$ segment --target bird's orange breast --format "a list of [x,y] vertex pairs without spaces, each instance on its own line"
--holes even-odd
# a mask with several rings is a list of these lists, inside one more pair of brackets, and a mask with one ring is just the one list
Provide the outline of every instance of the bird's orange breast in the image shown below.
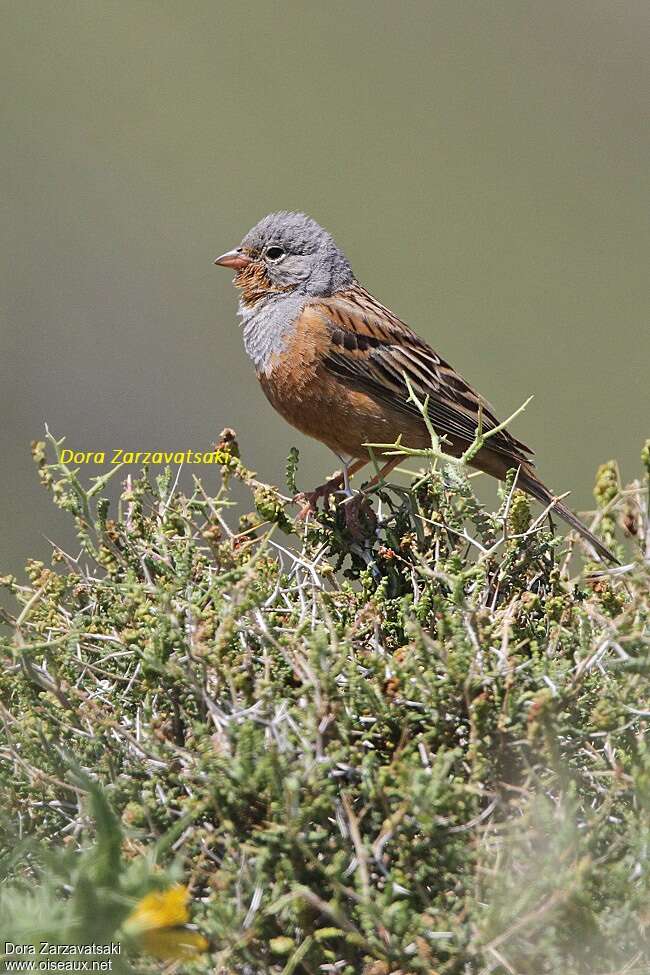
[[283,352],[274,356],[264,372],[258,373],[259,381],[270,403],[284,419],[303,433],[322,442],[339,455],[358,458],[368,455],[364,443],[392,443],[401,432],[406,443],[415,446],[429,442],[423,423],[406,421],[404,416],[365,393],[351,389],[325,368],[323,362],[330,340],[326,325],[316,311],[307,308],[303,311]]

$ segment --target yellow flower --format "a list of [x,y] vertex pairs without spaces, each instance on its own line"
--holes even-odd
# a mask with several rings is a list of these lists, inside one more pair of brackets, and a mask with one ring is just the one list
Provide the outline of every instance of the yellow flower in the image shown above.
[[188,927],[189,913],[187,905],[190,893],[185,885],[177,885],[162,891],[155,891],[148,894],[139,901],[124,924],[124,933],[128,936],[136,938],[143,950],[150,955],[163,959],[181,959],[205,951],[208,947],[208,942],[202,935]]

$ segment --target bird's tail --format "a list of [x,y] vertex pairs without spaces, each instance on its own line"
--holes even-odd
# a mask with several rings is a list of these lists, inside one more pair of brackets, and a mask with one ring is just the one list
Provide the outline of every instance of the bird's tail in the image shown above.
[[552,505],[552,509],[591,546],[602,559],[618,564],[618,560],[610,551],[576,515],[543,484],[532,467],[505,457],[492,450],[482,450],[474,460],[473,465],[503,480],[508,470],[520,464],[517,486],[545,506]]
[[619,564],[618,560],[611,552],[577,516],[572,512],[564,502],[556,498],[550,490],[531,472],[522,468],[516,485],[545,505],[553,504],[552,510],[556,512],[569,526],[577,531],[582,537],[596,552],[602,559],[607,560],[615,564]]

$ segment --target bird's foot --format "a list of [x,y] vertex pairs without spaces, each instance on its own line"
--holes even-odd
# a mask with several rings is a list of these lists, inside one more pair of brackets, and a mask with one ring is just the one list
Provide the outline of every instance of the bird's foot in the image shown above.
[[360,492],[344,500],[342,505],[345,527],[352,538],[356,540],[361,540],[367,537],[369,533],[374,532],[377,526],[377,519],[369,498],[364,492]]
[[326,501],[336,491],[340,489],[344,479],[343,473],[339,472],[322,485],[309,492],[300,492],[294,496],[293,501],[295,503],[303,505],[297,516],[298,521],[306,519],[309,514],[315,513],[318,509],[318,502],[321,500]]

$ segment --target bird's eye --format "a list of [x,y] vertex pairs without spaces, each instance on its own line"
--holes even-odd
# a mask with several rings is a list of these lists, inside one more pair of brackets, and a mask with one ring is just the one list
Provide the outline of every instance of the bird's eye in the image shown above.
[[278,261],[284,256],[285,252],[281,246],[274,245],[267,248],[265,254],[268,259],[272,261]]

